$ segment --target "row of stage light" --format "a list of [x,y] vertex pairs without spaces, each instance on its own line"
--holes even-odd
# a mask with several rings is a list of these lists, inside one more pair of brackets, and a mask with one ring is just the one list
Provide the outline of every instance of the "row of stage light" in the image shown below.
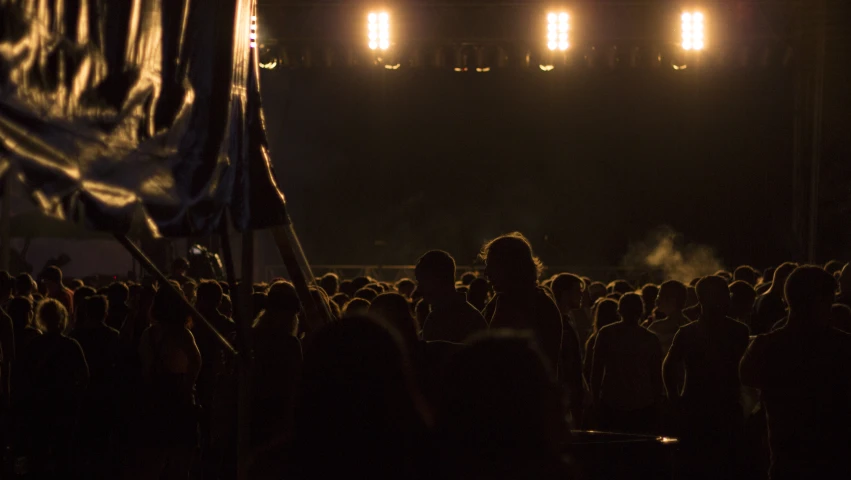
[[[705,18],[703,13],[698,11],[686,11],[680,15],[680,45],[683,50],[690,51],[702,51],[705,47]],[[546,46],[551,51],[566,51],[570,46],[571,18],[569,12],[549,12],[546,17]],[[393,44],[391,33],[391,18],[389,12],[383,11],[381,12],[370,12],[367,16],[367,45],[370,50],[388,51]]]
[[[316,48],[284,47],[260,49],[260,67],[266,69],[323,66],[329,67],[340,66],[378,65],[390,70],[398,69],[401,65],[416,67],[431,66],[452,68],[456,71],[488,72],[493,68],[502,68],[511,66],[538,67],[543,71],[551,71],[558,66],[618,67],[654,67],[669,65],[678,70],[686,68],[688,64],[701,65],[744,67],[752,65],[763,67],[776,65],[789,66],[791,59],[791,50],[787,48],[744,46],[733,49],[723,46],[715,47],[710,55],[695,55],[707,49],[706,16],[701,11],[683,11],[679,18],[679,42],[658,47],[629,47],[625,48],[584,46],[576,48],[572,45],[572,17],[567,11],[553,11],[542,17],[541,47],[537,49],[516,49],[479,45],[468,45],[420,49],[395,43],[392,14],[386,10],[367,13],[364,45],[361,49],[324,47]],[[257,17],[252,15],[250,31],[251,48],[258,48]]]

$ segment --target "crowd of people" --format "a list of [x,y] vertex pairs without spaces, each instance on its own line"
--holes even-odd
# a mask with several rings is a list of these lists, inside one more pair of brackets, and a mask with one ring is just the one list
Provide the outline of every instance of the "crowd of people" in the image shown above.
[[[593,430],[678,438],[672,469],[676,478],[786,479],[851,477],[851,267],[834,262],[824,266],[785,264],[760,271],[746,265],[683,283],[673,280],[638,287],[620,279],[607,284],[566,272],[542,279],[544,269],[526,238],[514,232],[483,245],[484,274],[458,274],[453,256],[443,251],[428,251],[417,260],[414,278],[388,283],[365,277],[341,279],[332,272],[317,279],[310,292],[320,314],[308,314],[293,285],[285,280],[253,285],[250,319],[242,323],[234,302],[238,286],[210,279],[190,279],[186,260],[175,261],[168,285],[148,281],[94,286],[63,278],[60,268],[50,267],[38,277],[0,272],[0,395],[5,478],[235,478],[240,444],[252,478],[510,478],[583,478],[583,459],[571,455],[572,430]],[[221,338],[239,347],[238,360]]]

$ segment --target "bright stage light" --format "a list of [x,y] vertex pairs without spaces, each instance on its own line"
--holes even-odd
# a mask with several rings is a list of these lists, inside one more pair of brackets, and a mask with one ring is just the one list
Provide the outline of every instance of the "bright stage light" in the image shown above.
[[698,51],[703,49],[705,45],[705,30],[704,15],[700,12],[684,12],[681,16],[681,45],[683,49],[688,51],[693,50]]
[[250,48],[256,48],[257,44],[257,17],[253,15],[250,18],[250,31],[249,36],[250,44],[249,42]]
[[550,12],[547,16],[547,46],[549,50],[557,50],[564,51],[569,48],[569,41],[570,19],[569,14],[562,12],[558,14]]
[[367,22],[368,32],[368,47],[372,50],[380,49],[381,50],[387,50],[390,46],[390,18],[388,12],[372,12],[368,14]]

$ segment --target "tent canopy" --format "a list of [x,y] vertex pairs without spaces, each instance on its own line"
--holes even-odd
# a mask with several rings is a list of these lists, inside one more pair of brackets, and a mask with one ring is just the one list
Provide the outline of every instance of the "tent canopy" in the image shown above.
[[238,230],[263,228],[288,223],[284,198],[277,186],[269,159],[261,108],[255,50],[249,47],[250,17],[255,14],[255,0],[92,0],[76,2],[63,1],[0,0],[0,170],[15,172],[44,214],[108,233],[127,234],[137,211],[143,211],[144,224],[155,234],[178,236],[214,233],[227,210]]

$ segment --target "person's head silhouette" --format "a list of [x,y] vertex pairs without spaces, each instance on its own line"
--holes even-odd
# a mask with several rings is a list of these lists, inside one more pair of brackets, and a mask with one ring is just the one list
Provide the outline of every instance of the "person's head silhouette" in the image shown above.
[[566,314],[571,310],[577,309],[582,307],[582,303],[584,287],[584,283],[582,279],[575,275],[567,273],[563,273],[556,276],[552,281],[551,288],[558,307],[562,314]]
[[319,285],[326,293],[330,297],[331,297],[338,293],[339,287],[339,278],[336,274],[332,273],[327,273],[319,279]]
[[650,317],[654,310],[656,306],[656,300],[658,296],[659,292],[659,286],[652,284],[645,284],[641,290],[641,296],[645,306],[645,310],[644,315],[645,318]]
[[467,301],[480,311],[484,309],[489,299],[490,291],[490,286],[487,280],[478,276],[470,283],[468,292],[467,293]]
[[713,319],[725,316],[728,312],[730,301],[730,294],[728,285],[726,279],[722,277],[712,275],[699,280],[696,286],[696,291],[702,314],[701,318]]
[[618,313],[623,321],[627,323],[634,324],[639,323],[644,313],[644,305],[641,295],[634,293],[625,293],[618,302]]
[[362,298],[352,298],[344,307],[342,313],[342,317],[344,318],[360,316],[367,316],[370,305],[370,302]]
[[535,288],[539,277],[543,269],[543,264],[534,254],[530,243],[520,232],[514,232],[499,237],[485,244],[480,255],[486,266],[485,271],[495,291],[499,293]]
[[596,312],[595,314],[593,327],[595,333],[606,326],[616,323],[620,319],[618,313],[619,305],[617,301],[610,299],[603,299],[597,306]]
[[680,314],[685,307],[688,293],[687,287],[683,283],[676,280],[668,280],[660,285],[656,306],[658,310],[666,316]]
[[730,295],[730,314],[733,318],[740,319],[749,316],[753,308],[756,297],[756,292],[751,283],[741,280],[737,280],[729,285]]
[[15,279],[15,291],[18,296],[29,296],[36,292],[36,284],[33,278],[29,274],[25,273],[20,273]]
[[196,304],[199,310],[210,312],[218,309],[221,303],[224,293],[219,283],[212,280],[204,280],[199,285],[196,293],[197,299]]
[[85,300],[85,323],[90,326],[95,326],[103,324],[106,319],[109,307],[109,303],[106,296],[100,295],[94,295]]
[[743,281],[747,283],[752,286],[756,286],[759,281],[759,273],[752,267],[747,265],[743,265],[735,269],[733,276],[733,281]]
[[64,288],[63,283],[63,274],[61,269],[55,266],[51,266],[46,268],[41,277],[45,284],[46,285],[48,294],[52,295]]
[[407,300],[403,295],[396,293],[385,293],[376,297],[370,306],[368,311],[370,316],[394,328],[401,336],[408,348],[412,348],[419,339],[418,333],[420,329],[415,318],[411,312],[411,306]]
[[785,262],[775,269],[772,282],[772,286],[770,290],[771,293],[782,296],[784,291],[784,286],[789,275],[797,268],[797,264],[790,262]]
[[846,264],[841,270],[838,279],[840,288],[843,295],[851,294],[851,264]]
[[11,299],[7,307],[7,312],[12,320],[14,330],[20,330],[32,326],[33,316],[34,316],[33,307],[33,302],[27,297],[18,296]]
[[405,278],[398,281],[395,286],[398,292],[406,297],[410,299],[415,291],[417,286],[415,282],[407,278]]
[[787,304],[789,308],[789,326],[810,330],[824,329],[830,325],[831,311],[835,298],[837,283],[835,278],[820,267],[811,265],[807,265],[796,268],[789,276],[786,281],[784,291]]
[[447,298],[451,298],[456,295],[455,286],[456,265],[454,260],[446,251],[434,250],[426,253],[418,260],[415,270],[418,288],[424,299],[430,303],[438,302]]
[[58,301],[54,299],[45,299],[39,304],[36,316],[38,328],[46,334],[62,334],[66,327],[68,322],[68,313],[65,307]]

